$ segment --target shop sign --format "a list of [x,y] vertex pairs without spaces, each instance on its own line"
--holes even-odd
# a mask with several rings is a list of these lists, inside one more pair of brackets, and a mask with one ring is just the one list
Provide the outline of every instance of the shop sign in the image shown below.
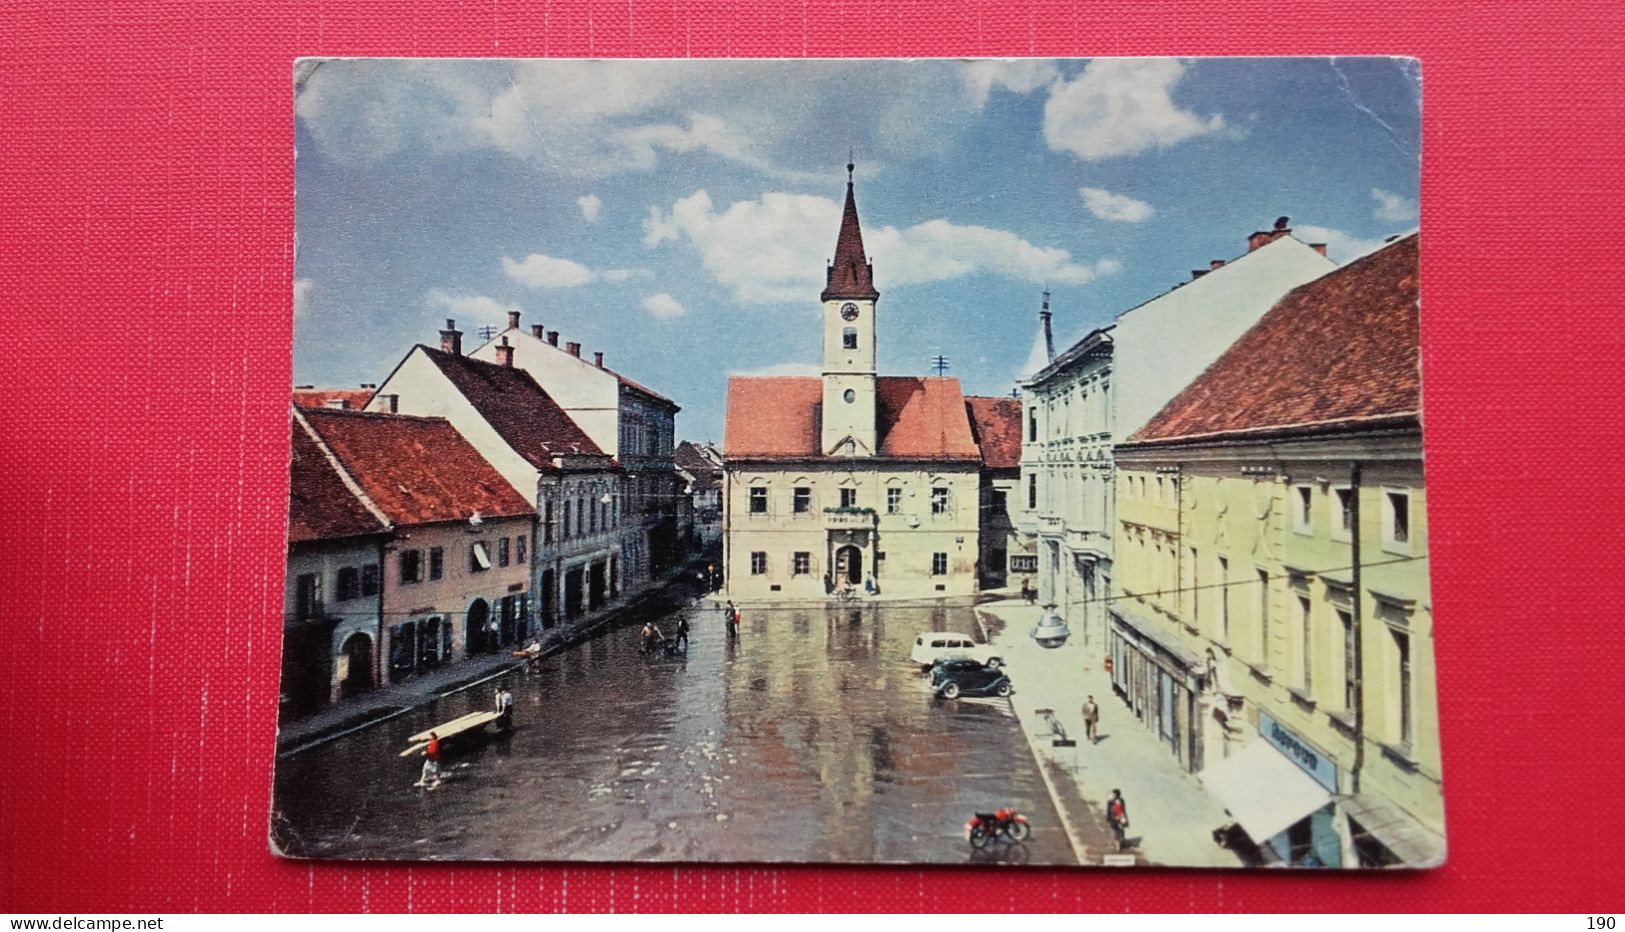
[[1259,710],[1259,731],[1268,742],[1307,773],[1318,783],[1332,793],[1337,793],[1337,766],[1330,756],[1278,722],[1266,712]]

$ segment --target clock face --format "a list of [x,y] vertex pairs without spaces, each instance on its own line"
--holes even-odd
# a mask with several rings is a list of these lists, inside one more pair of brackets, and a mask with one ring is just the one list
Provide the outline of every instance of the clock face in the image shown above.
[[855,320],[859,314],[858,306],[852,303],[847,303],[841,307],[841,315],[844,320],[849,321]]

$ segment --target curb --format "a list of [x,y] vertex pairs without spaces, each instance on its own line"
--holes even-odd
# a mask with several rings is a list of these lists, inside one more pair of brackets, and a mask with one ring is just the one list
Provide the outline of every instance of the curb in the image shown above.
[[[1027,721],[1021,714],[1012,698],[1011,707],[1035,760],[1036,766],[1051,798],[1078,864],[1082,866],[1092,866],[1087,856],[1088,848],[1069,816],[1061,798],[1060,791],[1049,772],[1049,763],[1042,754]],[[974,610],[974,614],[979,633],[984,642],[988,641],[982,610]]]

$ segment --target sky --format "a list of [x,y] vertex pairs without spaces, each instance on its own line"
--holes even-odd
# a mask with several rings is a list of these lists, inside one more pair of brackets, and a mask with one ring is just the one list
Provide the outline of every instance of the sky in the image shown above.
[[815,61],[305,60],[296,69],[295,383],[339,387],[382,381],[415,342],[436,345],[445,318],[455,318],[471,349],[483,324],[503,328],[509,310],[606,356],[606,365],[678,402],[678,438],[722,443],[727,376],[738,374],[817,374],[822,353],[819,292],[836,240],[850,152],[866,249],[874,265],[879,372],[925,375],[940,354],[968,394],[1009,394],[1033,345],[1042,291],[1050,289],[1057,350],[1208,265],[1246,252],[1246,235],[1286,215],[1300,240],[1328,243],[1330,258],[1341,263],[1418,224],[1420,66],[1412,59],[1233,59]]

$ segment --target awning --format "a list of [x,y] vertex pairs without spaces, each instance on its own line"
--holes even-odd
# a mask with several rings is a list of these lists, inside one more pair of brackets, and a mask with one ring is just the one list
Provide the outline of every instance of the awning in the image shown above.
[[1397,807],[1371,794],[1358,794],[1343,801],[1343,809],[1350,819],[1407,865],[1414,866],[1433,866],[1443,862],[1446,845],[1443,838]]
[[1201,771],[1200,777],[1210,794],[1221,802],[1254,842],[1261,844],[1331,801],[1331,796],[1320,784],[1265,741],[1257,740],[1230,757]]

